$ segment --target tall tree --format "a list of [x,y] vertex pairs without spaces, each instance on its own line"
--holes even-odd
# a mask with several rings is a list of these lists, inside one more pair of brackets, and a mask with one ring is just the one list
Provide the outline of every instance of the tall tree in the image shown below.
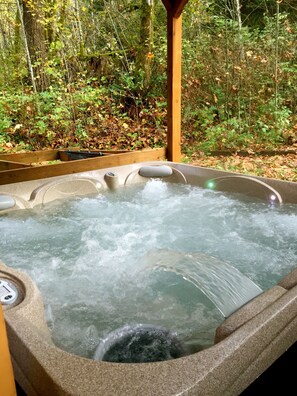
[[43,11],[41,2],[37,0],[23,0],[23,17],[24,27],[29,54],[34,70],[35,83],[37,91],[43,91],[47,89],[49,85],[49,79],[45,72],[45,67],[48,56],[48,51],[46,43],[46,39],[45,30],[43,22]]
[[141,21],[140,36],[139,45],[138,58],[137,62],[139,67],[144,67],[144,84],[146,87],[149,83],[151,75],[151,64],[153,56],[153,49],[154,43],[153,39],[154,31],[154,0],[142,0],[141,9]]

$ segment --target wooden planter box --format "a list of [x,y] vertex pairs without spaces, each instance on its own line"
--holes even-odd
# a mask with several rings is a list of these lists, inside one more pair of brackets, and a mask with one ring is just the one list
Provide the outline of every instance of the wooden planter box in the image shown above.
[[4,154],[0,155],[0,185],[26,181],[76,173],[105,168],[129,164],[139,162],[162,160],[166,159],[166,148],[153,149],[138,151],[109,151],[95,150],[89,151],[85,150],[73,149],[35,151],[23,153]]

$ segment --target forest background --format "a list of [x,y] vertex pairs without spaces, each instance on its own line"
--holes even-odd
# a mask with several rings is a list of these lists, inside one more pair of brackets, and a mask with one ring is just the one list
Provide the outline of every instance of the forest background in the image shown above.
[[[166,10],[160,0],[0,0],[0,152],[67,147],[108,150],[153,148],[166,146],[166,51]],[[291,153],[297,146],[297,6],[295,0],[189,0],[183,13],[182,132],[182,149],[184,160],[215,167],[265,175],[297,181],[296,155]],[[248,157],[242,157],[239,152],[243,149],[249,156],[264,150],[278,150],[286,148],[287,156],[268,156],[266,166],[263,157],[257,155],[255,169]],[[232,160],[212,155],[217,150],[235,151]]]

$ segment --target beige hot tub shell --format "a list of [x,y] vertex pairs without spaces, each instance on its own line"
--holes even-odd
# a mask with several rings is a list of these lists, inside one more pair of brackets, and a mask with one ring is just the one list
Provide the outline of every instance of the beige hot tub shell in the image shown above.
[[[9,343],[16,380],[28,395],[52,396],[57,395],[75,395],[80,396],[91,395],[118,396],[179,395],[238,395],[262,373],[297,340],[297,270],[292,272],[276,285],[252,300],[225,320],[216,331],[215,344],[209,348],[188,356],[164,362],[133,364],[99,362],[73,355],[58,348],[53,344],[44,317],[42,296],[33,281],[24,273],[10,268],[0,263],[0,277],[10,279],[16,283],[21,291],[22,298],[15,306],[5,307],[5,314]],[[22,183],[17,186],[1,186],[0,194],[14,194],[25,207],[46,202],[45,197],[52,196],[52,191],[40,186],[59,185],[65,187],[62,177],[54,180],[45,180]],[[179,164],[165,163],[173,168],[172,181],[185,182],[202,185],[211,178],[223,178],[234,174]],[[296,196],[296,184],[270,180],[270,186],[278,192],[284,201],[293,202]],[[131,167],[112,168],[113,172],[119,175],[119,184],[138,181],[139,175],[137,171],[141,165],[137,164]],[[75,175],[72,180],[84,179],[93,180],[95,190],[100,186],[106,188],[104,181],[104,171]],[[240,179],[229,180],[225,187],[229,191],[232,185],[237,188],[242,184],[250,185],[251,180]],[[261,183],[255,187],[255,196],[262,187]],[[261,177],[260,182],[269,182]],[[31,187],[28,194],[28,183]]]

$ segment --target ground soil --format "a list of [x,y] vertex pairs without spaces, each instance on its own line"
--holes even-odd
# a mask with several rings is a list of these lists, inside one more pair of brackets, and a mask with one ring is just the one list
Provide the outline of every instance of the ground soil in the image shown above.
[[206,155],[202,153],[193,154],[190,159],[190,163],[200,166],[214,168],[222,170],[237,172],[245,174],[274,178],[284,180],[297,182],[297,146],[295,151],[291,146],[290,150],[286,149],[275,152],[244,152],[232,153],[220,152],[210,155]]

